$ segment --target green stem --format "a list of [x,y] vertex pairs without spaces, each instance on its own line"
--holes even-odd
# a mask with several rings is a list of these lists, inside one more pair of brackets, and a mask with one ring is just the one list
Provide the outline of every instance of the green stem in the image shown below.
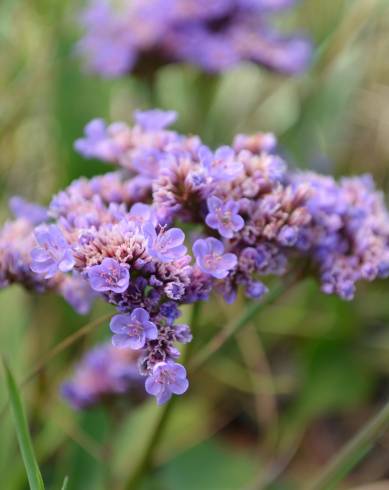
[[[140,458],[138,463],[126,483],[125,488],[127,490],[135,490],[141,483],[144,477],[152,465],[154,455],[169,419],[169,417],[177,397],[172,397],[168,402],[161,407],[153,429],[145,446],[144,451]],[[200,313],[201,302],[193,304],[190,324],[193,332],[195,330]],[[191,343],[186,346],[181,359],[184,364],[189,359],[191,351]]]
[[197,77],[195,82],[194,91],[195,101],[196,107],[194,108],[196,116],[196,127],[199,129],[200,137],[209,144],[212,137],[212,112],[220,85],[221,76],[200,72]]
[[377,440],[385,431],[389,429],[389,401],[382,408],[344,447],[327,465],[317,478],[307,484],[304,490],[330,490],[345,477],[364,456],[370,451]]
[[262,302],[254,301],[250,303],[241,316],[233,320],[204,346],[189,365],[190,371],[193,372],[202,366],[215,352],[219,350],[222,345],[239,330],[246,325],[249,321],[253,319],[257,313],[267,305],[271,304],[279,298],[291,288],[296,283],[300,276],[296,276],[292,280],[279,283],[279,284],[271,289],[267,294]]

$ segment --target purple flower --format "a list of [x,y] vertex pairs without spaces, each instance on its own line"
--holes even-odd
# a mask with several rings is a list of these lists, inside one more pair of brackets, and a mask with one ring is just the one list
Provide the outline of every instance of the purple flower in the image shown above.
[[242,164],[236,160],[236,156],[234,150],[227,146],[223,146],[217,149],[214,153],[206,146],[202,146],[199,150],[198,154],[200,162],[208,172],[209,176],[216,182],[225,180],[226,181],[234,180],[243,170]]
[[175,339],[179,342],[184,344],[189,343],[192,341],[193,337],[190,328],[187,324],[176,324],[174,328],[174,333]]
[[42,275],[47,279],[53,277],[58,271],[67,272],[71,270],[75,263],[71,248],[58,227],[55,225],[42,225],[35,229],[35,236],[38,246],[31,251],[31,270],[36,273]]
[[96,297],[96,293],[91,288],[88,282],[80,276],[76,275],[66,275],[60,285],[60,291],[65,299],[73,308],[78,313],[84,315],[90,311],[93,301]]
[[24,218],[32,224],[37,225],[47,220],[48,216],[46,208],[35,203],[31,203],[19,196],[13,196],[9,202],[9,206],[13,214],[18,218]]
[[278,235],[278,239],[281,244],[285,246],[291,246],[295,245],[298,239],[298,228],[290,226],[285,225],[281,229]]
[[155,396],[159,405],[163,404],[169,400],[173,394],[181,395],[188,389],[189,384],[186,375],[186,370],[182,365],[172,362],[160,362],[155,365],[151,375],[146,379],[145,386],[147,393]]
[[104,292],[111,291],[117,293],[121,293],[127,290],[129,283],[130,275],[128,267],[111,258],[105,258],[100,265],[91,266],[87,271],[89,282],[92,289],[99,292]]
[[104,343],[87,352],[78,365],[72,378],[67,381],[62,385],[61,390],[62,395],[74,409],[84,409],[97,404],[108,397],[112,397],[120,395],[138,395],[142,385],[142,378],[137,369],[137,363],[139,354],[129,349],[117,349],[110,343]]
[[221,236],[228,238],[232,238],[234,233],[242,229],[244,225],[244,219],[238,214],[239,210],[239,205],[236,201],[229,200],[225,202],[215,196],[212,196],[207,199],[207,202],[209,213],[206,217],[206,223],[210,228],[218,230]]
[[222,279],[226,277],[231,269],[235,267],[237,263],[237,258],[235,254],[229,253],[224,254],[224,246],[222,242],[212,237],[209,238],[196,240],[193,246],[193,252],[195,256],[197,264],[202,271],[218,279]]
[[155,324],[149,320],[149,314],[144,308],[136,308],[129,314],[120,314],[116,315],[111,319],[110,326],[111,331],[115,334],[112,338],[112,342],[115,347],[122,348],[128,347],[134,350],[140,349],[144,347],[146,340],[155,340],[158,336],[158,330]]
[[164,155],[159,149],[153,148],[141,148],[133,154],[131,160],[131,164],[133,169],[141,175],[147,178],[152,179],[159,173],[160,168]]
[[154,210],[153,210],[152,206],[145,204],[139,202],[133,205],[130,210],[130,218],[141,225],[146,224],[148,221],[154,225],[158,224],[157,223]]
[[175,320],[181,316],[181,313],[177,305],[174,301],[168,301],[164,303],[163,303],[160,308],[160,314],[165,317],[168,323],[170,324],[174,323]]
[[117,77],[134,70],[138,73],[151,72],[168,63],[182,61],[190,62],[209,72],[221,72],[244,61],[252,61],[280,72],[293,73],[303,69],[307,63],[311,49],[310,45],[306,40],[302,46],[292,42],[296,36],[282,37],[270,27],[270,15],[283,10],[293,4],[295,0],[214,0],[210,2],[203,0],[164,0],[140,1],[122,0],[114,1],[91,0],[81,19],[86,31],[84,37],[78,44],[78,50],[83,54],[90,69],[106,77]]
[[87,35],[78,43],[77,47],[79,52],[87,58],[88,68],[97,72],[107,78],[112,78],[128,71],[132,68],[136,60],[136,52],[133,46],[133,37],[131,31],[127,25],[127,19],[123,12],[117,12],[107,0],[91,0],[86,11],[82,13],[81,19],[88,31]]
[[162,230],[157,234],[154,226],[152,223],[148,223],[144,226],[143,230],[147,239],[148,247],[148,253],[153,257],[161,262],[166,263],[174,261],[186,254],[187,249],[183,244],[185,236],[184,232],[178,228],[171,228],[166,231]]
[[108,129],[103,119],[94,119],[86,125],[84,132],[85,132],[85,137],[76,140],[73,148],[86,158],[97,158],[102,160],[111,162],[116,160],[120,152],[120,148],[116,142],[112,139],[108,133]]
[[249,281],[247,285],[246,286],[246,291],[245,289],[246,294],[249,298],[258,299],[259,299],[265,294],[268,292],[268,289],[262,282],[258,281]]
[[157,109],[146,111],[138,111],[140,110],[134,112],[134,117],[137,124],[147,131],[156,131],[161,130],[172,124],[176,121],[177,117],[177,113],[174,111],[165,111]]

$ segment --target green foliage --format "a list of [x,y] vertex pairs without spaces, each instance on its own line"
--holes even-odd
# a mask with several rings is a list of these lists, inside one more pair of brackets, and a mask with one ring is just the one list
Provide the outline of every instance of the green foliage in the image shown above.
[[242,488],[250,482],[260,468],[260,463],[251,458],[245,451],[233,450],[227,450],[221,443],[209,442],[204,442],[175,458],[163,468],[159,477],[165,489],[173,489],[185,488],[189,490],[221,488],[227,490],[236,490]]

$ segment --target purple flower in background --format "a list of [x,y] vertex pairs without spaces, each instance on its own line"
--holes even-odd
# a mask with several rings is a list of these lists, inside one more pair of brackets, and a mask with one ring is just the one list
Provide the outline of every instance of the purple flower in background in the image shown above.
[[205,239],[200,239],[195,242],[193,246],[193,252],[195,256],[197,264],[202,271],[218,279],[222,279],[226,277],[230,271],[237,265],[237,258],[235,254],[231,253],[224,253],[224,246],[222,242],[212,237]]
[[154,110],[142,111],[138,110],[134,112],[134,117],[136,124],[137,124],[147,131],[156,131],[161,130],[172,124],[176,121],[177,117],[177,113],[174,111],[165,111],[157,109],[152,109]]
[[73,308],[78,313],[84,315],[89,313],[93,302],[96,297],[96,293],[91,288],[87,280],[78,275],[66,275],[60,285],[59,289],[64,298]]
[[236,155],[233,149],[227,146],[223,146],[217,149],[214,153],[206,146],[202,146],[199,150],[199,159],[201,163],[207,171],[210,177],[215,181],[229,181],[234,179],[242,172],[243,168],[242,164],[236,160]]
[[160,362],[155,365],[151,375],[146,379],[145,386],[147,393],[156,397],[158,405],[160,405],[168,401],[173,394],[182,395],[188,388],[189,384],[188,382],[185,368],[180,364],[172,362]]
[[112,139],[108,133],[107,127],[105,123],[102,119],[94,119],[86,125],[84,132],[85,132],[85,137],[76,140],[73,148],[86,158],[97,158],[106,161],[115,161],[120,152],[120,148],[116,142]]
[[210,228],[218,230],[221,236],[228,238],[232,238],[234,233],[242,229],[244,225],[244,219],[238,214],[239,210],[239,204],[233,200],[229,200],[225,202],[215,196],[210,196],[207,201],[209,212],[205,219],[206,223]]
[[117,293],[121,293],[127,290],[129,285],[130,275],[128,266],[121,264],[117,260],[110,258],[105,258],[100,265],[95,265],[88,268],[87,272],[90,285],[93,290],[100,292],[106,292],[111,291]]
[[69,272],[74,266],[75,262],[71,248],[59,228],[55,225],[42,225],[35,229],[35,236],[38,246],[31,251],[31,270],[36,273],[42,275],[47,279],[53,277],[58,271],[63,272]]
[[293,4],[295,0],[215,0],[208,2],[201,0],[152,0],[144,1],[120,0],[112,1],[90,0],[89,5],[81,20],[85,28],[85,35],[78,45],[78,50],[85,56],[88,68],[106,77],[116,77],[130,72],[143,73],[146,64],[148,72],[158,69],[162,65],[174,62],[189,62],[210,73],[219,73],[227,70],[243,61],[250,61],[282,73],[298,73],[305,69],[310,59],[312,48],[310,42],[298,35],[284,36],[271,27],[270,14],[284,10]]
[[116,10],[110,2],[105,0],[95,0],[90,2],[88,9],[81,13],[81,19],[82,23],[89,32],[77,45],[78,51],[86,55],[89,69],[97,72],[107,78],[112,78],[116,77],[132,68],[136,59],[136,52],[133,45],[133,37],[126,24],[126,17]]
[[36,225],[40,224],[47,220],[48,216],[47,209],[37,204],[29,202],[19,196],[14,196],[9,200],[9,205],[10,209],[16,218],[23,218],[30,222],[31,224]]
[[258,299],[259,299],[268,292],[268,289],[262,282],[258,281],[249,281],[245,289],[246,294],[249,298]]
[[116,315],[111,319],[110,326],[111,331],[115,334],[112,338],[113,346],[120,348],[124,348],[128,347],[135,350],[143,348],[145,344],[146,340],[155,340],[158,336],[158,330],[155,324],[149,320],[149,314],[144,308],[136,308],[129,314],[120,314]]
[[184,232],[178,228],[171,228],[166,231],[162,230],[157,234],[154,226],[152,223],[148,223],[144,226],[143,230],[147,239],[148,247],[148,252],[151,256],[160,261],[166,263],[174,261],[186,254],[187,249],[183,244],[185,237]]
[[74,409],[85,409],[101,402],[108,397],[128,395],[137,395],[138,399],[142,384],[142,378],[138,371],[137,363],[139,354],[131,349],[117,349],[110,343],[104,343],[87,352],[78,365],[72,378],[64,383],[61,388],[62,395]]
[[280,9],[284,9],[288,7],[293,6],[296,2],[296,0],[238,0],[239,5],[246,7],[257,8],[263,9],[265,11],[274,11]]

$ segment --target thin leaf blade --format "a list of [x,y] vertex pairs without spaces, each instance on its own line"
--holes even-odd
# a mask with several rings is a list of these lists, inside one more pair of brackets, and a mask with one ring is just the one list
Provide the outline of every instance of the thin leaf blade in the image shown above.
[[69,482],[68,476],[66,476],[64,480],[62,485],[61,490],[66,490],[68,486],[68,482]]
[[8,391],[10,405],[13,416],[19,446],[26,471],[30,488],[32,490],[44,490],[44,484],[34,452],[31,439],[26,417],[20,395],[14,378],[6,362],[3,360],[5,374],[5,378]]

